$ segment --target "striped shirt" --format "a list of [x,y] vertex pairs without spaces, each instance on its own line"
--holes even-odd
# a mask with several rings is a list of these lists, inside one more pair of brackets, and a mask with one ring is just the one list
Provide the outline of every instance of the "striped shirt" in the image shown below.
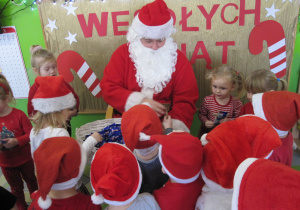
[[202,123],[204,123],[208,120],[215,122],[216,116],[220,111],[226,112],[228,113],[226,117],[230,120],[234,120],[235,118],[239,117],[240,113],[240,110],[242,106],[242,102],[237,98],[230,96],[230,98],[229,102],[225,105],[220,105],[216,100],[214,95],[210,95],[205,97],[201,105],[199,112],[199,119],[200,119]]

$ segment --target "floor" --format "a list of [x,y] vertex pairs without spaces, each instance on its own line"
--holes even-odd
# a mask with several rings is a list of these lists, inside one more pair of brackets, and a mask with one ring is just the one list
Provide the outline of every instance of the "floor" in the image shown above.
[[[300,171],[300,139],[295,139],[296,144],[297,142],[298,148],[298,149],[294,151],[292,163],[292,167],[295,169]],[[89,174],[90,166],[87,166],[83,175],[83,176],[82,180],[86,187],[90,193],[91,195],[93,193],[89,180]],[[6,181],[6,180],[1,171],[1,168],[0,170],[0,185],[10,191],[10,187]],[[31,201],[28,189],[27,188],[26,184],[24,184],[24,191],[26,200],[29,205]]]

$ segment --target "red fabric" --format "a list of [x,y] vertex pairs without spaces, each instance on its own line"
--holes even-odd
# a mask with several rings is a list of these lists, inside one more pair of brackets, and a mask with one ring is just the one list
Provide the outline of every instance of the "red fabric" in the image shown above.
[[162,125],[157,115],[154,110],[152,110],[149,106],[141,104],[142,105],[137,105],[131,108],[123,114],[121,130],[124,141],[127,147],[132,151],[136,148],[137,149],[142,149],[147,148],[153,146],[157,142],[147,141],[139,141],[141,131],[147,135],[157,135],[162,134]]
[[[27,112],[29,117],[31,117],[38,111],[34,110],[33,104],[32,106],[32,101],[33,97],[35,94],[38,88],[37,84],[35,82],[30,88],[28,97]],[[70,84],[64,81],[64,83],[67,87],[73,94],[75,98],[77,103],[76,102],[76,107],[78,111],[79,109],[79,98],[77,94],[76,94],[74,90],[70,85]]]
[[[153,96],[153,99],[161,103],[172,104],[172,109],[168,114],[173,118],[182,121],[190,129],[193,120],[193,116],[196,111],[195,104],[199,96],[197,84],[192,66],[188,60],[181,51],[177,50],[178,55],[177,58],[176,71],[172,74],[172,78],[162,92]],[[104,100],[118,111],[122,113],[124,112],[125,105],[129,95],[135,91],[140,92],[141,88],[136,81],[136,76],[135,78],[136,71],[134,65],[129,56],[128,48],[128,44],[123,44],[113,54],[109,62],[104,71],[104,74],[100,84]]]
[[201,178],[198,178],[197,180],[191,183],[187,184],[171,183],[170,180],[163,187],[159,189],[154,191],[153,194],[161,209],[162,210],[177,210],[181,209],[190,210],[194,210],[197,200],[201,193],[204,183]]
[[265,93],[264,93],[262,97],[262,104],[264,113],[266,118],[275,128],[283,131],[287,131],[291,129],[300,118],[300,95],[297,93],[295,93],[287,91],[270,91]]
[[271,160],[281,163],[282,163],[288,166],[291,166],[293,157],[293,137],[291,132],[289,132],[287,137],[283,138],[281,138],[282,145],[278,148],[275,149],[272,154],[268,159]]
[[254,114],[254,112],[253,107],[251,102],[246,103],[244,106],[243,105],[240,111],[240,116],[248,114]]
[[151,136],[151,140],[157,141],[161,146],[161,161],[167,170],[175,177],[179,179],[190,179],[194,177],[199,174],[202,166],[203,151],[201,141],[200,143],[199,139],[186,132],[174,132],[168,135],[155,135]]
[[281,141],[277,133],[271,125],[270,123],[256,116],[246,116],[237,118],[233,121],[229,121],[221,124],[211,131],[206,137],[209,142],[204,146],[203,169],[205,174],[208,179],[220,185],[224,188],[229,189],[233,189],[233,180],[235,171],[241,162],[250,157],[263,158],[267,156],[270,152],[281,145]]
[[[93,204],[91,200],[91,196],[83,194],[79,192],[79,193],[71,197],[63,199],[53,199],[52,197],[52,203],[50,207],[46,210],[82,210],[86,209],[91,210],[102,210],[101,205],[97,205]],[[32,202],[29,207],[29,210],[43,210],[39,207],[38,203],[38,200],[40,196],[40,192],[36,191],[31,195],[32,199]]]
[[249,166],[243,177],[240,185],[238,201],[238,209],[241,210],[266,209],[271,210],[271,209],[286,210],[298,210],[300,203],[300,195],[299,191],[300,187],[300,172],[293,169],[285,165],[268,160],[264,159],[257,160]]
[[77,141],[70,137],[52,137],[44,140],[38,148],[33,154],[36,168],[36,172],[38,179],[39,188],[42,197],[45,201],[46,196],[49,192],[51,188],[54,183],[60,183],[65,182],[77,177],[79,174],[79,170],[81,162],[81,149]]
[[11,187],[11,191],[16,197],[17,195],[17,200],[16,204],[19,209],[20,210],[27,209],[27,205],[25,200],[24,191],[24,185],[23,178],[25,182],[30,193],[30,194],[37,190],[38,188],[37,180],[34,171],[34,164],[32,159],[27,162],[19,166],[11,168],[12,167],[1,167],[2,172],[6,180],[10,186]]
[[19,143],[19,145],[11,149],[0,150],[0,167],[15,167],[23,164],[27,162],[32,159],[31,155],[30,146],[29,141],[30,143],[29,135],[32,128],[31,122],[23,111],[13,108],[12,107],[12,111],[6,116],[0,118],[0,125],[1,132],[4,125],[8,130],[13,132],[15,136]]
[[159,26],[164,24],[168,22],[171,18],[171,16],[168,10],[168,8],[166,4],[163,0],[155,0],[154,2],[147,4],[141,8],[141,9],[138,15],[140,21],[144,24],[148,26]]

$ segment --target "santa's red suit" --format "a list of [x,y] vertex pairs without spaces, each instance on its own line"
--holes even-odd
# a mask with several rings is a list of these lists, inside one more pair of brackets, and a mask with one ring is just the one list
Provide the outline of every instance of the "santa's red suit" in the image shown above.
[[[104,75],[100,84],[103,97],[106,102],[117,110],[122,113],[133,106],[140,103],[145,98],[150,98],[152,97],[143,92],[141,87],[138,84],[136,80],[136,70],[134,64],[129,56],[128,44],[123,44],[114,52],[109,62],[104,71]],[[193,120],[193,116],[196,110],[195,104],[199,96],[197,84],[192,67],[188,60],[181,51],[177,50],[177,62],[171,79],[162,92],[153,95],[153,101],[154,100],[163,104],[171,104],[171,109],[168,114],[176,121],[173,121],[173,126],[186,130],[186,128],[190,129]]]

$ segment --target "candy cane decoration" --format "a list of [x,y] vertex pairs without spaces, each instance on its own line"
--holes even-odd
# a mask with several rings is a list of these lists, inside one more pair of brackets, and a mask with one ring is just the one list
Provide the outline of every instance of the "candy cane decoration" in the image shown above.
[[65,51],[58,56],[57,61],[57,66],[59,74],[63,76],[66,82],[71,82],[75,79],[70,69],[73,69],[84,83],[85,83],[86,86],[95,97],[100,98],[101,94],[100,81],[81,55],[74,51],[70,50],[66,51]]
[[286,49],[285,34],[283,29],[280,23],[276,21],[272,20],[268,20],[263,22],[262,22],[254,27],[251,32],[249,38],[249,49],[250,53],[256,55],[261,53],[263,49],[263,41],[267,41],[268,50],[269,54],[270,70],[275,74],[277,78],[283,77],[286,73]]

